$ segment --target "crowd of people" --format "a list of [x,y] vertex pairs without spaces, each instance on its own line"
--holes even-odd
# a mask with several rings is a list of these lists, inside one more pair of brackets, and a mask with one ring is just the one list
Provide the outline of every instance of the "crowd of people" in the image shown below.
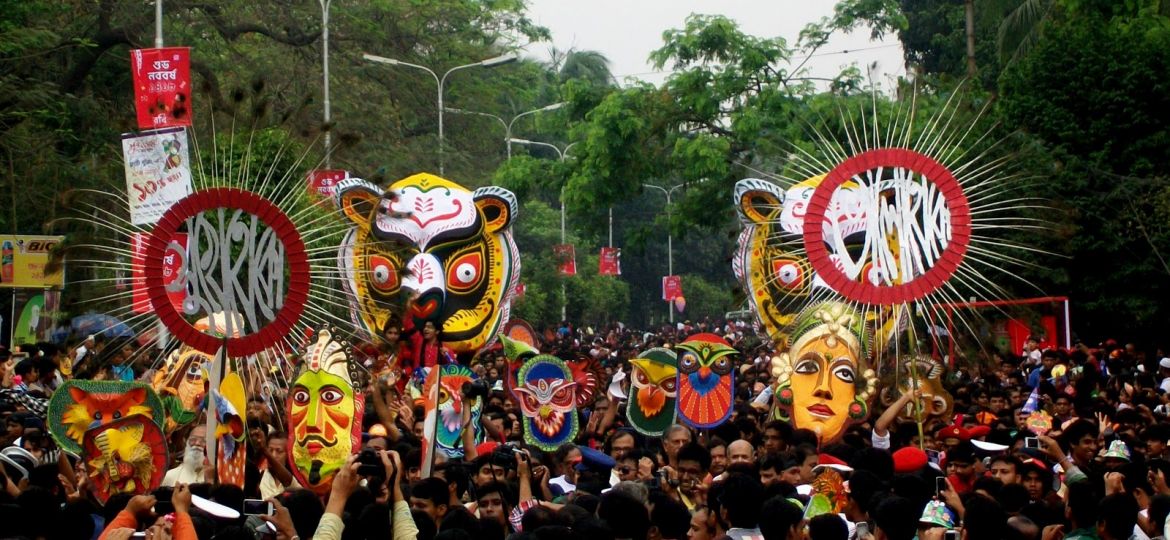
[[[372,377],[367,389],[361,448],[336,475],[326,497],[300,487],[290,471],[282,395],[251,399],[247,408],[247,468],[243,487],[216,483],[204,425],[197,421],[170,437],[172,464],[161,487],[149,495],[113,495],[101,506],[88,486],[85,461],[58,449],[45,428],[46,401],[63,381],[75,376],[147,381],[156,362],[127,346],[90,340],[65,348],[44,344],[0,351],[0,411],[5,429],[0,436],[0,538],[305,539],[696,539],[926,540],[941,539],[1161,539],[1170,516],[1170,360],[1165,353],[1110,342],[1068,350],[1042,349],[1032,341],[1024,349],[957,361],[943,378],[957,414],[920,423],[899,414],[918,392],[893,396],[835,442],[820,445],[816,434],[772,418],[770,352],[744,323],[700,321],[643,333],[616,325],[596,331],[563,324],[546,332],[546,351],[564,357],[590,356],[598,360],[607,377],[591,404],[576,410],[582,426],[574,440],[549,453],[525,444],[520,410],[503,387],[508,362],[498,349],[467,360],[489,388],[480,419],[488,441],[466,448],[461,460],[436,456],[430,475],[423,477],[423,410],[390,378]],[[669,347],[699,331],[719,334],[738,350],[732,418],[713,429],[698,430],[674,424],[660,437],[647,437],[628,426],[621,391],[605,391],[617,372],[630,373],[630,360],[650,347]],[[398,344],[399,328],[366,362],[372,372],[388,364],[404,370],[442,360],[427,349],[437,343],[433,330]],[[836,512],[810,512],[819,477],[830,470],[846,480]],[[272,509],[224,519],[192,499],[240,509],[246,499],[267,499]],[[1047,411],[1052,426],[1034,425],[1032,410]]]

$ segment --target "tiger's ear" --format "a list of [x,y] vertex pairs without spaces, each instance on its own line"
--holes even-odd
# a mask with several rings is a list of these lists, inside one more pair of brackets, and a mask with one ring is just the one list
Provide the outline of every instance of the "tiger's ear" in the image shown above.
[[741,222],[746,225],[762,224],[777,219],[783,208],[783,193],[779,187],[771,183],[758,179],[750,178],[741,180],[736,183],[734,191],[734,202]]
[[337,183],[334,194],[334,200],[341,214],[357,226],[361,228],[368,228],[374,218],[374,213],[382,199],[382,193],[376,185],[358,178],[350,178]]
[[131,402],[136,403],[144,403],[147,397],[146,388],[142,387],[136,387],[127,391],[125,395],[129,398]]
[[75,386],[70,386],[69,389],[70,396],[74,402],[81,403],[85,401],[88,397],[88,392],[82,389]]
[[508,227],[517,214],[518,205],[514,194],[508,190],[494,186],[487,186],[474,190],[473,197],[475,203],[482,213],[485,221],[485,230],[489,233],[495,233]]

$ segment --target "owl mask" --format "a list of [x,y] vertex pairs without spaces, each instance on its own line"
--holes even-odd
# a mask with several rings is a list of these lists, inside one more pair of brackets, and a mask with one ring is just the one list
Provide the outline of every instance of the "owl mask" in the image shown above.
[[505,354],[511,360],[506,379],[511,393],[523,414],[524,441],[550,453],[576,436],[579,425],[575,409],[589,399],[597,379],[583,371],[575,376],[574,370],[565,362],[554,356],[539,353],[529,345],[501,336]]
[[627,403],[627,417],[631,425],[639,432],[652,437],[661,436],[669,426],[675,422],[676,412],[678,377],[677,358],[675,352],[664,348],[653,348],[644,352],[631,361],[632,368],[630,397]]
[[316,342],[309,347],[299,371],[291,386],[288,400],[290,460],[293,466],[292,473],[302,485],[320,495],[328,493],[334,475],[350,455],[361,447],[361,421],[364,411],[364,400],[360,392],[360,381],[357,365],[351,360],[346,346],[335,340],[329,330],[320,330]]
[[734,384],[734,371],[733,360],[739,353],[722,338],[716,334],[702,333],[691,336],[676,346],[678,357],[678,416],[682,421],[695,428],[704,429],[715,427],[725,421],[730,415],[732,407],[732,391]]

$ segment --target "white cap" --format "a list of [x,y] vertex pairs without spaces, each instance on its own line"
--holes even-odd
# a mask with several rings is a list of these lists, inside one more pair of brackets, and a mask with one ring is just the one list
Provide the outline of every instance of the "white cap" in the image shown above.
[[1163,357],[1159,362],[1159,367],[1167,369],[1170,369],[1170,357]]
[[973,438],[970,442],[974,446],[979,449],[988,452],[998,452],[1006,450],[1009,446],[999,444],[981,441]]

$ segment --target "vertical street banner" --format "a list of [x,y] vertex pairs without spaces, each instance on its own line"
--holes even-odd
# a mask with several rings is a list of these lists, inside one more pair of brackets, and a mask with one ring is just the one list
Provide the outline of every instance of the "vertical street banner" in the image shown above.
[[554,246],[554,254],[556,258],[558,266],[558,273],[562,276],[575,276],[577,272],[575,261],[575,250],[573,245],[569,244],[559,244]]
[[676,275],[662,277],[662,300],[669,302],[673,301],[677,298],[683,296],[681,277]]
[[0,235],[0,288],[33,288],[37,289],[60,288],[64,286],[63,265],[54,272],[46,274],[46,268],[52,251],[65,237],[58,236],[16,235]]
[[326,200],[331,199],[334,193],[335,186],[343,180],[349,178],[349,172],[344,170],[322,169],[308,172],[308,189],[311,195]]
[[620,262],[620,248],[608,247],[602,247],[600,253],[598,275],[604,275],[617,276],[621,275]]
[[122,142],[127,192],[132,225],[154,225],[174,203],[190,194],[192,189],[187,136],[185,128],[172,128],[137,134],[123,134]]
[[[186,288],[187,282],[185,274],[187,254],[187,233],[177,233],[169,243],[163,258],[163,280],[168,298],[176,310],[182,313],[187,294]],[[148,238],[148,233],[135,233],[131,235],[132,299],[132,308],[135,313],[147,313],[153,311],[145,285],[145,251]]]
[[138,129],[153,129],[191,125],[191,101],[192,89],[190,79],[190,49],[186,47],[171,47],[165,48],[131,50],[130,54]]

